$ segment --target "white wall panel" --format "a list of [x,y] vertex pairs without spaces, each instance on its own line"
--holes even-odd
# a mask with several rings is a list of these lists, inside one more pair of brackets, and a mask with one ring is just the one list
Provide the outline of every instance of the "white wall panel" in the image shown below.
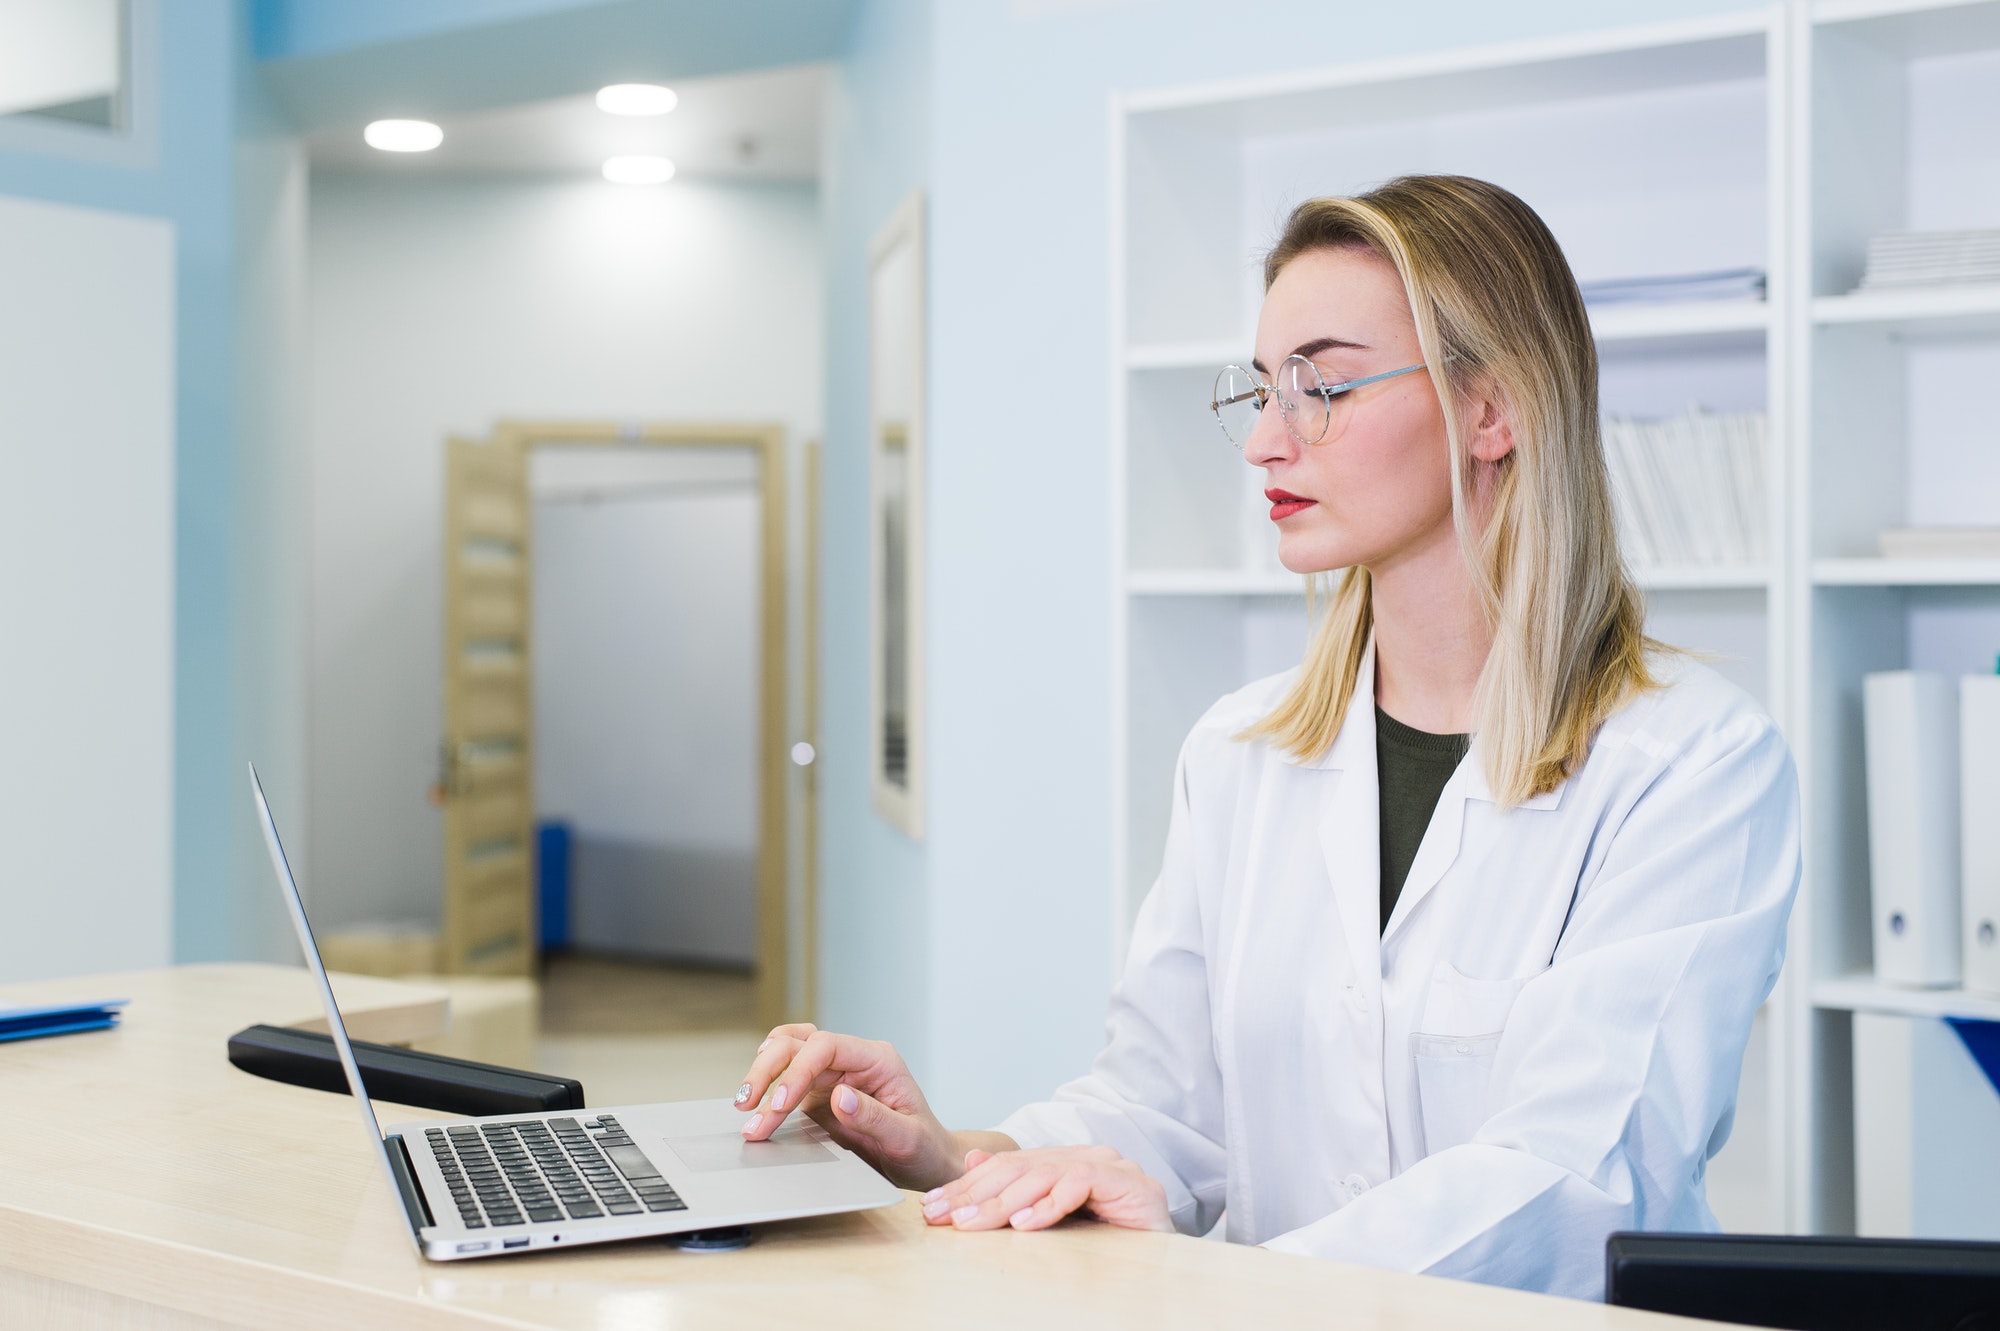
[[166,964],[172,952],[174,356],[174,231],[163,221],[0,197],[0,602],[0,979],[27,979]]

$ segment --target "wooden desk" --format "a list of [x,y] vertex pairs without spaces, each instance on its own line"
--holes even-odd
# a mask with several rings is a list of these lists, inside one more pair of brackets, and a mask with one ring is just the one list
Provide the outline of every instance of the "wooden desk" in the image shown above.
[[[301,1018],[312,1007],[304,971],[245,965],[205,966],[0,989],[0,1004],[129,995],[122,1028],[0,1046],[0,1085],[7,1092],[6,1141],[0,1148],[0,1326],[12,1331],[123,1327],[160,1331],[389,1331],[464,1327],[573,1328],[577,1331],[702,1331],[1026,1327],[1040,1331],[1307,1325],[1367,1328],[1645,1328],[1695,1325],[1593,1305],[1284,1256],[1256,1249],[1077,1222],[1043,1234],[964,1234],[925,1227],[912,1200],[883,1211],[768,1227],[748,1251],[699,1256],[645,1240],[544,1255],[444,1264],[420,1260],[347,1099],[252,1078],[226,1063],[225,1036],[247,1023]],[[421,1007],[430,992],[347,976],[356,1015]],[[385,1123],[429,1114],[379,1104]]]

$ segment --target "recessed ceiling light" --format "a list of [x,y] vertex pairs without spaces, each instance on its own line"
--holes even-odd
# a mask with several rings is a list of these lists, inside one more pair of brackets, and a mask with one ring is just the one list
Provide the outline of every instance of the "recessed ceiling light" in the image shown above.
[[605,179],[613,183],[635,185],[659,184],[670,180],[675,173],[675,165],[670,159],[657,156],[620,156],[607,159],[603,164],[602,172]]
[[666,114],[676,108],[678,96],[671,88],[650,84],[618,84],[601,88],[596,96],[596,104],[603,112],[624,116],[654,116]]
[[386,119],[369,123],[364,130],[364,141],[370,146],[382,151],[408,153],[429,151],[439,146],[443,137],[441,128],[434,123],[418,120]]

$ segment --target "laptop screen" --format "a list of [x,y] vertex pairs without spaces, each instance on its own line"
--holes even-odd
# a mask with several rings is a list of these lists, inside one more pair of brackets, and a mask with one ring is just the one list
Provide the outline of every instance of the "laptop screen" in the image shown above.
[[249,767],[250,782],[267,849],[307,965],[317,987],[332,1038],[349,1087],[360,1112],[369,1139],[390,1184],[392,1197],[399,1195],[400,1186],[370,1100],[356,1063],[350,1042],[307,918],[300,894],[253,763]]

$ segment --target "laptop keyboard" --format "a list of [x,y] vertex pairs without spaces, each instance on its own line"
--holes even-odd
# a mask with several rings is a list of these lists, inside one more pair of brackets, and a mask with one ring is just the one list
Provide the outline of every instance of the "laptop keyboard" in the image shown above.
[[505,1227],[541,1222],[684,1210],[685,1204],[612,1116],[602,1114],[581,1124],[574,1118],[490,1123],[426,1129],[426,1140],[466,1228]]

